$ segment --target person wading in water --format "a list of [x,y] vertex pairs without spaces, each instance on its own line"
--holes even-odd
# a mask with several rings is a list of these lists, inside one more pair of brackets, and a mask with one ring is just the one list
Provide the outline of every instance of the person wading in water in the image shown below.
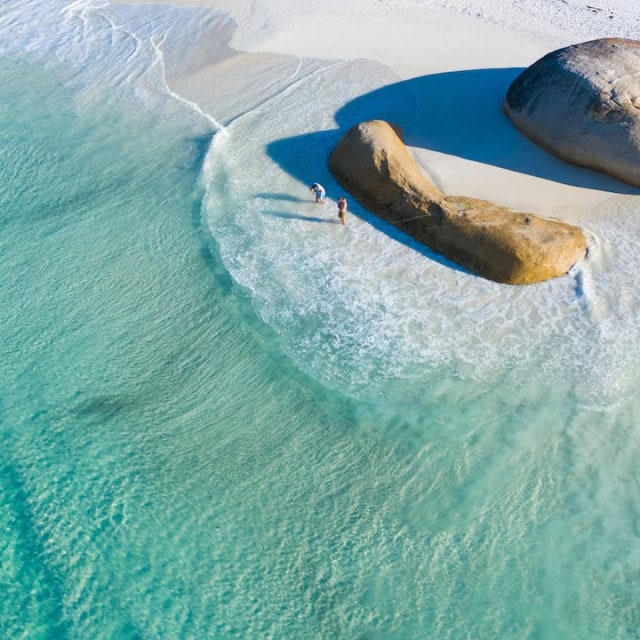
[[310,191],[314,192],[316,203],[320,203],[324,202],[325,196],[325,189],[318,183],[313,183],[310,188]]
[[346,219],[347,201],[345,197],[341,197],[337,200],[338,212],[338,217],[342,225],[346,225]]

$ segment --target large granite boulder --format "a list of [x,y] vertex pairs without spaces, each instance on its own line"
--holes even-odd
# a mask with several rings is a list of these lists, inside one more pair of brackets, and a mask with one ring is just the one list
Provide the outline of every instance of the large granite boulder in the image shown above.
[[469,270],[494,281],[513,284],[526,284],[542,281],[564,274],[585,255],[586,241],[581,231],[575,226],[525,213],[518,213],[483,200],[463,197],[446,197],[423,173],[405,146],[399,129],[377,119],[356,125],[347,132],[329,158],[329,167],[338,182],[364,206],[415,239]]
[[561,159],[606,173],[630,184],[640,186],[640,41],[621,39],[600,39],[567,47],[550,53],[522,72],[509,87],[502,109],[522,133],[536,143]]

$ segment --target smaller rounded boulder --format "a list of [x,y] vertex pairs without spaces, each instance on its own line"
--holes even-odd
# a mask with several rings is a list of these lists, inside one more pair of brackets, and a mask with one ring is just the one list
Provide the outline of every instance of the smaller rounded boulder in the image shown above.
[[635,186],[640,186],[640,41],[609,38],[577,44],[551,52],[523,71],[509,87],[502,109],[519,131],[534,142],[554,155],[566,161],[602,172]]

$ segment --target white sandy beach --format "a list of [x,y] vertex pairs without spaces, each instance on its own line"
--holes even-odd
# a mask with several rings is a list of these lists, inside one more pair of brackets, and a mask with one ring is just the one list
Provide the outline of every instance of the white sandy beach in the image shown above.
[[[336,0],[320,3],[303,0],[292,4],[286,0],[154,0],[153,5],[163,4],[190,10],[197,6],[218,9],[231,15],[236,25],[229,44],[233,51],[221,49],[205,37],[162,47],[170,89],[212,114],[221,95],[211,89],[220,85],[219,76],[233,67],[236,77],[260,75],[272,55],[329,60],[367,59],[387,66],[402,80],[419,79],[411,85],[418,95],[420,113],[415,122],[416,131],[405,131],[416,158],[433,180],[447,193],[486,198],[513,208],[576,222],[598,216],[599,204],[610,198],[637,197],[637,191],[612,179],[555,160],[519,136],[500,109],[505,90],[518,72],[548,52],[567,45],[599,37],[640,37],[640,13],[634,0],[611,0],[590,5],[583,1],[503,0],[487,3],[482,0],[362,0],[346,3]],[[244,89],[239,82],[239,92],[260,94],[260,85],[252,81]],[[111,4],[147,4],[146,0],[115,0]],[[435,145],[410,143],[419,138],[438,141]]]

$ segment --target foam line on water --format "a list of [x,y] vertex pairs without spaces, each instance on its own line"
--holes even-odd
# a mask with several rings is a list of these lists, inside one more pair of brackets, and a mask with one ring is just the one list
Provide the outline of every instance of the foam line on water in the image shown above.
[[230,124],[241,118],[245,117],[257,110],[263,112],[269,103],[275,100],[280,100],[287,97],[294,90],[298,84],[307,81],[316,74],[320,74],[332,71],[346,63],[343,61],[329,62],[325,65],[323,65],[318,68],[314,68],[302,77],[298,77],[301,69],[301,61],[299,60],[295,70],[287,79],[282,87],[277,91],[268,95],[261,101],[254,105],[249,109],[238,114],[231,119],[228,124]]
[[175,92],[171,90],[166,80],[166,75],[164,67],[164,61],[162,49],[163,39],[158,42],[153,38],[151,40],[151,44],[157,56],[159,63],[162,68],[162,76],[164,83],[164,87],[168,94],[194,111],[209,121],[215,129],[221,129],[222,125],[211,115],[203,111],[197,103],[184,98]]
[[[215,27],[223,34],[229,23],[228,15],[209,9],[183,9],[165,6],[149,6],[143,12],[127,6],[115,6],[101,0],[55,0],[45,3],[8,0],[0,10],[0,19],[7,27],[0,30],[0,50],[4,55],[36,57],[48,63],[52,55],[69,70],[78,99],[90,101],[94,99],[96,78],[102,87],[109,86],[114,97],[123,103],[142,100],[150,108],[175,103],[174,111],[188,109],[197,118],[207,121],[214,130],[221,126],[211,114],[204,111],[194,102],[171,90],[167,81],[164,54],[169,33],[173,49],[183,41],[188,49],[188,44],[206,38],[206,30]],[[34,20],[39,24],[38,30],[30,28]]]

